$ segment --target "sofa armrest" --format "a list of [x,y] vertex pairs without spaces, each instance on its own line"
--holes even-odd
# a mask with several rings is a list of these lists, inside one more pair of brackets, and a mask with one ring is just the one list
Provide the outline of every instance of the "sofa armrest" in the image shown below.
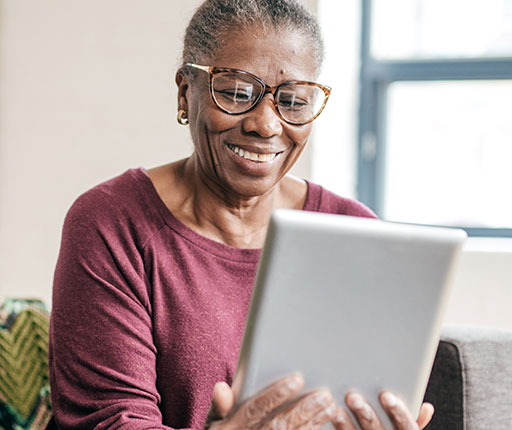
[[512,332],[497,329],[466,326],[448,325],[443,327],[441,339],[424,400],[432,402],[436,409],[436,413],[427,430],[488,430],[509,430],[512,426]]

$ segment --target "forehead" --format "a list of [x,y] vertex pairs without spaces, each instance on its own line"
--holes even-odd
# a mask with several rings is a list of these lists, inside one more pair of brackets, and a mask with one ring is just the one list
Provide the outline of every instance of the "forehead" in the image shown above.
[[315,80],[316,76],[315,49],[310,39],[297,31],[280,29],[264,30],[257,28],[232,33],[224,38],[222,46],[211,60],[211,65],[219,67],[227,67],[236,68],[250,72],[258,76],[271,85],[276,85],[281,82],[289,80]]

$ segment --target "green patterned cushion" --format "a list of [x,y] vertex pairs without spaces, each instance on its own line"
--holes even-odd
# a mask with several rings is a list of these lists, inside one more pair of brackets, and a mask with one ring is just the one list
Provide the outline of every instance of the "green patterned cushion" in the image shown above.
[[48,364],[47,360],[49,315],[48,311],[41,301],[24,299],[5,299],[0,308],[0,430],[44,430],[51,414],[48,377]]

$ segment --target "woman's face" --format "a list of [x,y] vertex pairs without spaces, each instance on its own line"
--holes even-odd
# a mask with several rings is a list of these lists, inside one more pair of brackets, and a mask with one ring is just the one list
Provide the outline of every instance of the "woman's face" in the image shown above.
[[[237,198],[247,198],[262,195],[272,189],[292,167],[304,149],[311,132],[311,124],[301,125],[292,125],[282,120],[273,107],[273,95],[267,94],[253,110],[239,115],[230,115],[220,110],[212,100],[208,89],[209,75],[202,71],[197,71],[195,79],[191,82],[178,74],[180,108],[187,110],[195,149],[193,157],[197,163],[202,180],[221,194]],[[203,65],[241,69],[257,76],[270,85],[275,86],[285,81],[296,80],[314,81],[316,77],[314,50],[306,38],[297,32],[284,30],[266,33],[260,30],[236,33],[210,63]],[[247,153],[266,154],[257,161],[247,159]],[[240,155],[242,149],[245,157]]]

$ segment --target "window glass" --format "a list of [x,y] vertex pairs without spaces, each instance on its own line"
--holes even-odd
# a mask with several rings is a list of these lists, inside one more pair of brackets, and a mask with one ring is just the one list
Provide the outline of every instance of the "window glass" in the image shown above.
[[371,55],[377,59],[459,58],[494,57],[507,57],[512,55],[512,0],[372,0],[371,45]]
[[390,85],[388,91],[385,169],[386,175],[383,218],[398,221],[448,225],[497,228],[512,228],[512,89],[512,81],[435,81],[431,82],[397,82]]

